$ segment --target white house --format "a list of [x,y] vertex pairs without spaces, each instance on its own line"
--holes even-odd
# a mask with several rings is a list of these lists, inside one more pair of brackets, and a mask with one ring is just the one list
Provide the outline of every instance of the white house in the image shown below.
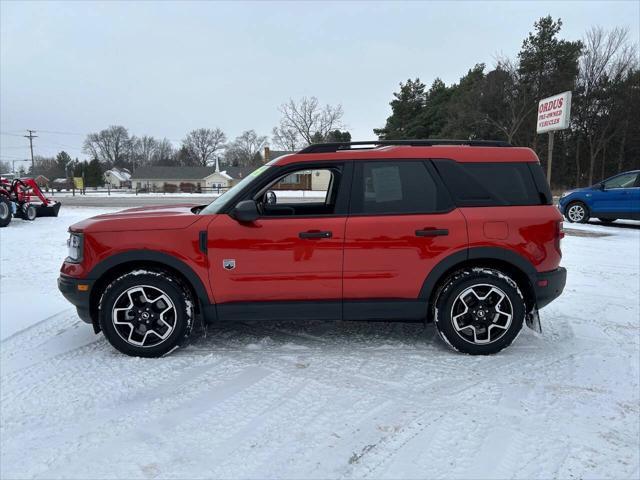
[[131,174],[128,169],[114,167],[115,168],[105,171],[103,175],[105,183],[113,188],[127,188],[131,187]]
[[231,167],[226,170],[221,171],[218,166],[214,167],[176,167],[155,166],[151,167],[139,167],[132,176],[132,186],[138,190],[155,191],[183,191],[187,192],[210,191],[217,189],[226,189],[251,172],[254,168],[242,169],[244,168]]

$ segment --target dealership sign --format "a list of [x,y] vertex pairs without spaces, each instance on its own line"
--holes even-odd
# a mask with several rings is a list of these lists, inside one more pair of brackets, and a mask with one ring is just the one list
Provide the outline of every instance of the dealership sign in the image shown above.
[[569,127],[572,91],[568,91],[541,100],[538,105],[537,124],[537,133],[542,133],[565,129]]

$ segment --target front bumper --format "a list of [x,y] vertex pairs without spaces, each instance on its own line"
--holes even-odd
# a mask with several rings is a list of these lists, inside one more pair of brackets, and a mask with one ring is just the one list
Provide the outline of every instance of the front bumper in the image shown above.
[[90,294],[94,281],[89,279],[79,279],[62,274],[58,277],[58,289],[66,299],[76,307],[79,317],[87,323],[93,323],[90,312]]
[[567,273],[565,268],[560,267],[552,271],[538,273],[534,286],[534,291],[538,308],[542,308],[558,297],[563,292],[566,282],[566,277]]

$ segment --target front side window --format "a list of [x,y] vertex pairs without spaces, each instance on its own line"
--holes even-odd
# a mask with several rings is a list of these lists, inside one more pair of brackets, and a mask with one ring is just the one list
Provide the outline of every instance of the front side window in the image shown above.
[[626,174],[623,174],[610,179],[604,182],[604,188],[606,189],[629,188],[633,188],[636,183],[637,173],[630,173]]
[[444,210],[446,200],[439,191],[438,186],[422,161],[374,161],[370,162],[356,162],[351,214],[410,214],[431,213]]
[[331,215],[335,213],[335,209],[342,171],[341,165],[336,167],[299,170],[287,174],[272,182],[257,193],[253,198],[258,202],[262,217],[288,216]]

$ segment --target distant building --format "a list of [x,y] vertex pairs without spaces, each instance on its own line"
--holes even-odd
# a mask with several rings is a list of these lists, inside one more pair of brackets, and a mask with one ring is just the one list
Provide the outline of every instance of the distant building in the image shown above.
[[37,175],[34,180],[36,183],[40,188],[47,188],[50,181],[48,178],[43,175]]
[[105,171],[103,176],[105,184],[113,188],[131,188],[131,174],[129,170],[124,168],[119,168],[115,167],[111,169],[106,171]]
[[225,189],[233,185],[245,177],[255,169],[254,167],[245,168],[241,167],[229,167],[221,171],[218,164],[216,167],[166,167],[162,166],[142,167],[136,169],[131,179],[134,187],[138,190],[174,192],[182,191],[187,192],[211,191],[213,189]]

